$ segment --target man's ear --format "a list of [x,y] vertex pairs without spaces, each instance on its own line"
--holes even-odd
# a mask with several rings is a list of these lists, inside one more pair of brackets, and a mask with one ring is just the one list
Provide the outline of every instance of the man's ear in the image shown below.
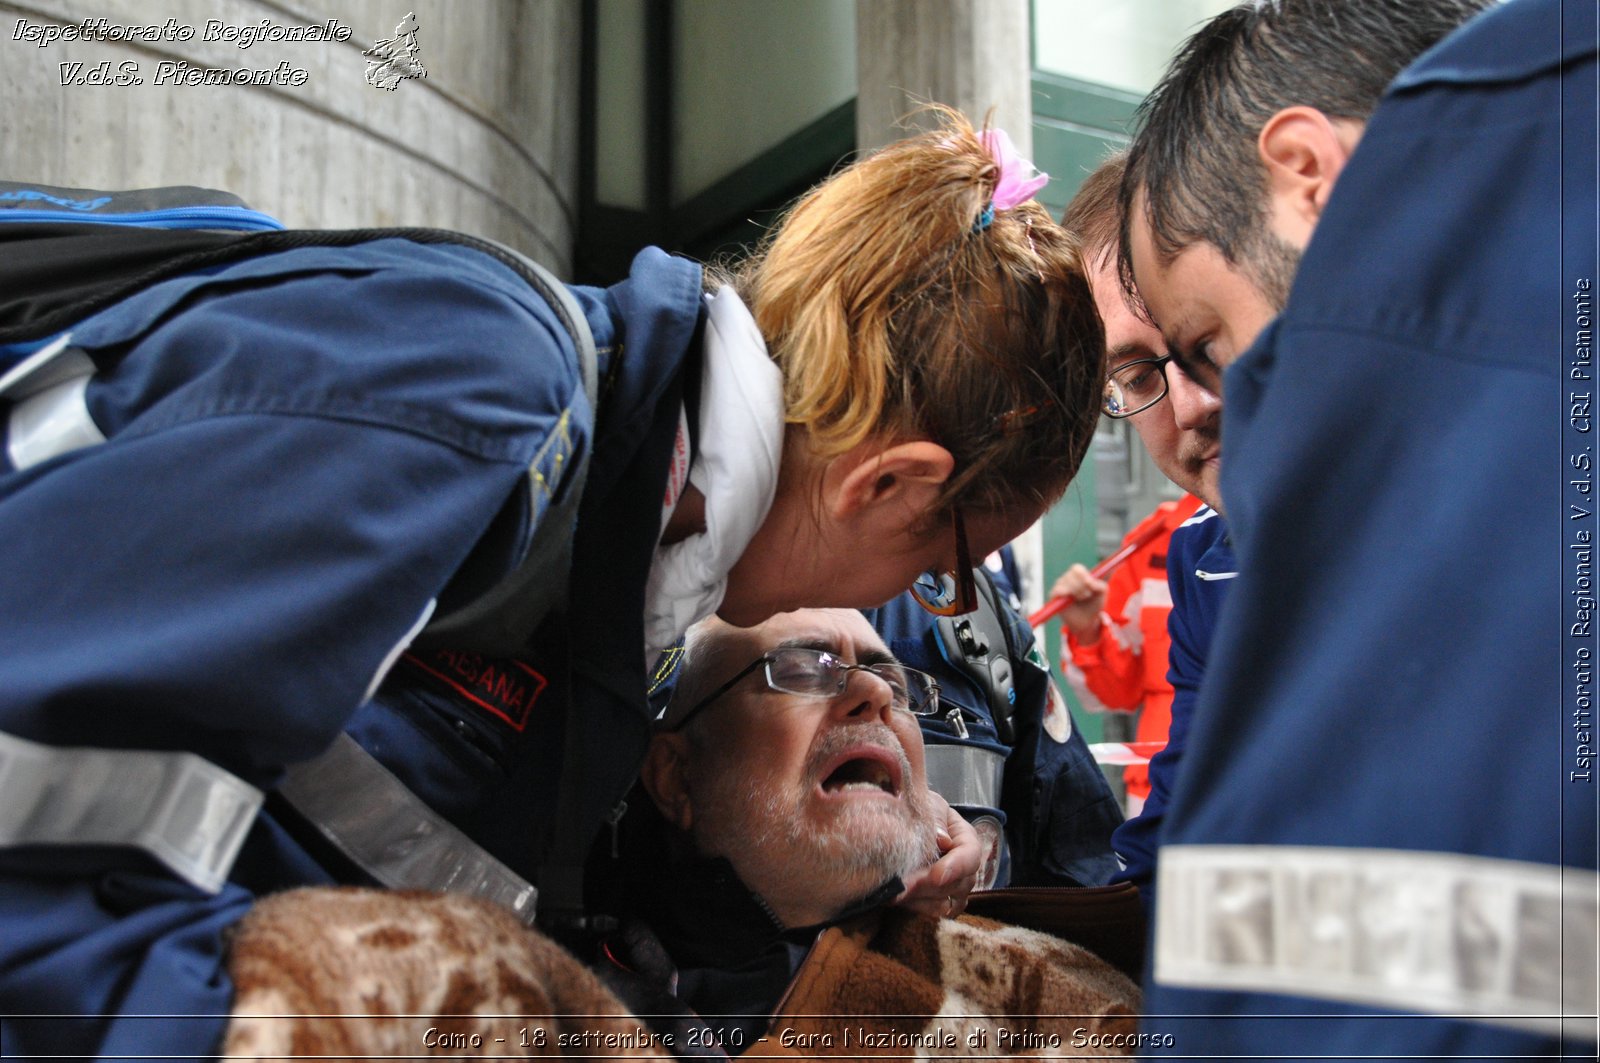
[[1258,154],[1267,172],[1267,192],[1272,226],[1279,236],[1296,248],[1306,247],[1339,175],[1359,140],[1363,127],[1359,122],[1332,118],[1313,107],[1295,106],[1279,111],[1270,118],[1258,136]]
[[927,439],[893,444],[884,450],[870,443],[858,447],[831,462],[824,484],[828,509],[836,517],[852,516],[877,503],[898,501],[917,509],[927,508],[954,470],[954,458],[944,447]]
[[663,816],[680,830],[689,831],[693,821],[692,802],[687,781],[688,739],[680,733],[663,733],[652,736],[640,774],[641,783]]

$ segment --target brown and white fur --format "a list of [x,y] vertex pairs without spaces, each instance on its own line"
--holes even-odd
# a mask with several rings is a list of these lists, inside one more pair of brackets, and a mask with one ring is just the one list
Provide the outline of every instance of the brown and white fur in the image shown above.
[[[353,889],[302,889],[264,898],[240,924],[230,944],[229,967],[237,993],[222,1056],[266,1059],[561,1054],[562,1039],[606,1037],[640,1040],[644,1027],[577,959],[550,939],[520,923],[509,911],[493,904],[452,895]],[[670,1058],[647,1046],[620,1053],[639,1058]]]

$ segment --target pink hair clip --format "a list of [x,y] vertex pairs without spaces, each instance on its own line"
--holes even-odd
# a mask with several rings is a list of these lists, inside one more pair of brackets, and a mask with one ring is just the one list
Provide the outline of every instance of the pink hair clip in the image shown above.
[[985,129],[980,135],[981,143],[1000,169],[1000,176],[990,202],[974,224],[975,231],[981,231],[991,223],[996,212],[1010,210],[1030,199],[1048,183],[1048,175],[1037,171],[1031,162],[1020,157],[1008,134],[1003,129]]

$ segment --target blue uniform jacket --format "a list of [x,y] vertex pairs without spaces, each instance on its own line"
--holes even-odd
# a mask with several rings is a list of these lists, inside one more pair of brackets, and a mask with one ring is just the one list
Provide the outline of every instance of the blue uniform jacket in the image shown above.
[[[1402,72],[1373,116],[1316,229],[1283,314],[1227,373],[1228,458],[1222,484],[1241,570],[1216,633],[1205,685],[1164,832],[1147,1032],[1170,1034],[1177,1052],[1217,1058],[1524,1057],[1593,1052],[1596,788],[1592,765],[1593,543],[1592,302],[1596,277],[1596,6],[1589,0],[1513,0],[1480,16]],[[1564,1032],[1560,1014],[1590,1015]]]
[[1168,550],[1168,579],[1173,605],[1167,621],[1171,638],[1168,679],[1174,690],[1168,744],[1149,761],[1151,790],[1141,814],[1123,824],[1112,837],[1112,844],[1125,869],[1115,878],[1138,886],[1147,915],[1154,905],[1160,827],[1180,770],[1199,697],[1213,632],[1228,589],[1237,573],[1226,522],[1210,507],[1203,507],[1172,533]]
[[[316,755],[346,726],[408,784],[525,875],[531,873],[554,791],[564,695],[575,696],[592,728],[590,805],[602,809],[627,786],[648,733],[642,659],[642,591],[655,537],[685,358],[700,320],[700,270],[655,250],[640,254],[627,281],[606,290],[576,289],[601,353],[602,412],[598,438],[569,338],[548,306],[509,270],[474,250],[389,240],[354,247],[298,249],[166,281],[76,325],[70,339],[97,363],[84,400],[105,441],[18,470],[0,463],[0,730],[43,744],[192,751],[266,790],[290,763]],[[282,827],[268,802],[223,890],[209,897],[134,850],[63,847],[0,852],[0,1001],[7,1054],[180,1056],[215,1050],[231,1003],[222,938],[260,892],[334,877]],[[528,486],[531,465],[559,492],[564,462],[594,447],[575,546],[570,655],[497,662],[440,651],[401,658],[373,701],[367,693],[432,599],[466,593],[518,557],[549,500]]]

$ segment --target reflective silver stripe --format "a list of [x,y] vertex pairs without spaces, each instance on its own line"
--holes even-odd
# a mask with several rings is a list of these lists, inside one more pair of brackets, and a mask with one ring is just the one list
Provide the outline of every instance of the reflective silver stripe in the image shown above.
[[461,893],[498,902],[532,925],[538,891],[439,815],[346,734],[340,736],[325,754],[291,769],[279,792],[343,853],[385,887]]
[[0,397],[10,402],[7,427],[7,455],[14,469],[24,469],[64,453],[105,442],[105,438],[91,418],[85,400],[86,387],[97,368],[83,351],[69,346],[70,334],[65,334],[35,353],[0,378]]
[[925,748],[926,775],[929,787],[941,795],[949,804],[999,808],[1004,759],[1003,755],[988,749],[966,745],[928,743]]
[[[1124,615],[1137,617],[1139,610],[1144,608],[1171,609],[1173,605],[1169,582],[1164,578],[1151,578],[1142,579],[1140,586],[1140,602],[1136,605],[1130,602],[1124,606]],[[1135,622],[1128,625],[1132,632],[1140,632],[1139,636],[1142,644],[1142,633]]]
[[47,845],[125,845],[145,850],[191,884],[212,894],[221,888],[262,800],[262,792],[192,753],[48,746],[0,732],[0,847]]
[[1585,1017],[1586,1023],[1565,1025],[1566,1035],[1595,1038],[1597,901],[1600,897],[1600,875],[1585,869],[1429,851],[1339,848],[1177,845],[1162,847],[1159,860],[1155,976],[1161,984],[1261,991],[1443,1015],[1551,1034],[1563,1031],[1563,1017]]

